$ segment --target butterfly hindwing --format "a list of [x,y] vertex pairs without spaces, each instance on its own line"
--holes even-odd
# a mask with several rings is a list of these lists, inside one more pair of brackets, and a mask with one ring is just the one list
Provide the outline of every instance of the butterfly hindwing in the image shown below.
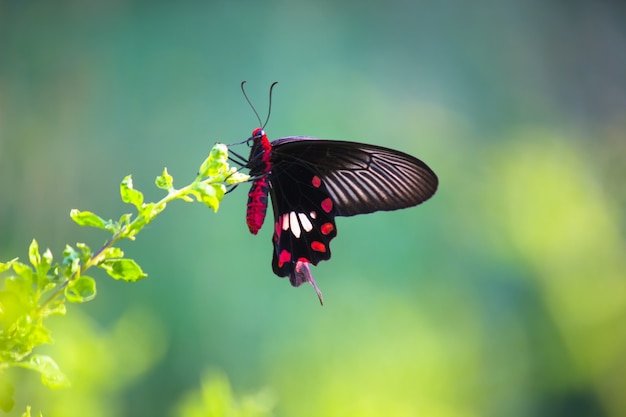
[[293,285],[298,286],[303,282],[298,282],[296,271],[298,262],[310,263],[314,265],[321,261],[331,259],[330,242],[337,234],[334,217],[335,213],[334,204],[323,181],[312,166],[299,164],[286,164],[270,174],[270,190],[274,216],[274,225],[273,242],[274,248],[272,266],[275,273],[280,276],[290,276]]

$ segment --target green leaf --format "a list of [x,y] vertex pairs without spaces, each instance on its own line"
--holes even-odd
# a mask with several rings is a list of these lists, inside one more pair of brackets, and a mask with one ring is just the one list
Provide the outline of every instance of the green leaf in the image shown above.
[[64,271],[64,276],[69,277],[76,273],[80,270],[80,256],[78,252],[74,248],[69,245],[65,245],[67,246],[63,252],[63,259],[62,263],[65,268]]
[[151,222],[158,213],[155,209],[156,203],[148,203],[143,205],[139,210],[138,216],[139,217],[133,226],[138,231],[142,229],[146,224]]
[[96,294],[96,284],[95,280],[91,277],[83,275],[79,278],[71,282],[65,289],[65,295],[68,301],[74,303],[80,303],[89,301],[95,298]]
[[80,226],[86,226],[109,230],[110,226],[110,222],[106,221],[94,213],[89,211],[81,211],[77,209],[72,209],[70,212],[70,216],[73,221]]
[[66,310],[65,299],[59,299],[48,303],[42,311],[42,316],[58,315],[62,316],[66,314]]
[[219,203],[225,194],[225,186],[222,184],[213,184],[205,182],[196,184],[198,185],[195,187],[196,195],[199,200],[212,209],[213,209],[216,213],[219,207]]
[[241,183],[249,180],[250,176],[244,173],[238,172],[237,168],[232,168],[230,169],[229,174],[226,178],[225,180],[226,184],[230,184],[229,185]]
[[106,271],[113,279],[120,279],[129,282],[134,282],[146,277],[147,276],[133,259],[107,259],[97,265]]
[[101,252],[101,256],[103,257],[103,260],[111,258],[122,258],[124,255],[124,253],[120,248],[116,247],[110,247],[105,249]]
[[133,183],[131,175],[127,175],[122,181],[120,185],[120,191],[121,197],[123,202],[134,205],[138,210],[143,203],[144,199],[143,195],[140,191],[133,189]]
[[45,290],[45,288],[54,277],[47,276],[52,264],[53,257],[51,252],[48,248],[41,257],[37,252],[35,255],[31,243],[31,247],[29,251],[29,255],[31,262],[34,266],[36,272],[37,280],[37,284],[40,289]]
[[220,143],[216,143],[213,147],[210,152],[210,157],[212,161],[222,164],[226,164],[228,160],[228,147],[224,144]]
[[228,148],[223,144],[217,142],[211,150],[209,155],[201,165],[198,176],[201,177],[214,177],[225,173],[228,168]]
[[163,173],[159,176],[156,178],[155,183],[158,188],[163,189],[169,191],[173,189],[173,177],[168,173],[167,168],[164,168]]
[[29,282],[29,286],[32,281],[33,273],[33,271],[31,267],[18,261],[12,263],[13,270],[21,277],[25,279]]
[[29,259],[33,267],[37,268],[41,260],[41,257],[39,251],[38,242],[34,239],[33,239],[30,244],[28,254],[29,252]]
[[50,356],[34,354],[26,361],[15,365],[20,366],[40,372],[41,374],[43,384],[51,388],[59,388],[66,387],[70,385],[68,378],[64,375],[56,363]]
[[125,226],[131,223],[132,213],[125,213],[120,216],[119,222],[120,226]]
[[52,265],[53,257],[52,253],[50,249],[46,249],[41,258],[41,261],[38,269],[38,273],[44,275],[49,271]]
[[92,256],[93,255],[91,250],[85,243],[77,242],[76,245],[80,252],[81,262],[86,263]]
[[131,231],[129,227],[131,223],[132,214],[130,213],[126,213],[122,215],[121,215],[117,225],[115,226],[118,228],[120,235],[121,238],[128,237],[128,236]]
[[0,273],[12,268],[12,266],[18,259],[17,257],[5,263],[1,263],[0,261]]

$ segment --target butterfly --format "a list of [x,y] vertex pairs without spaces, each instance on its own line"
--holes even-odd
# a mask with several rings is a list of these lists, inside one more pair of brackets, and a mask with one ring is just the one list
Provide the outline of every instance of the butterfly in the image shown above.
[[438,186],[438,177],[424,162],[406,153],[376,145],[345,141],[326,140],[303,136],[287,137],[269,141],[263,126],[253,130],[252,135],[245,141],[251,148],[249,158],[239,158],[253,180],[248,196],[246,222],[251,233],[256,235],[263,225],[270,196],[274,218],[272,270],[279,277],[289,277],[290,283],[296,287],[308,282],[313,286],[322,305],[324,300],[309,267],[331,258],[330,242],[337,236],[336,217],[395,210],[416,206],[433,196]]

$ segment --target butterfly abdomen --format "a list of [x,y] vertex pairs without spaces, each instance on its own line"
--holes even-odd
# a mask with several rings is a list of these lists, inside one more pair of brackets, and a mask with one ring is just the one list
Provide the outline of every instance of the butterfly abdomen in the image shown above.
[[259,178],[253,182],[251,189],[248,195],[249,196],[247,205],[246,218],[247,224],[251,233],[256,235],[263,224],[265,219],[268,201],[269,184],[266,176]]
[[254,130],[252,135],[255,139],[251,151],[249,163],[250,175],[256,177],[248,194],[248,199],[246,215],[247,224],[251,233],[256,235],[264,223],[268,202],[268,195],[270,186],[268,177],[271,169],[271,162],[270,157],[272,147],[264,132],[260,127]]

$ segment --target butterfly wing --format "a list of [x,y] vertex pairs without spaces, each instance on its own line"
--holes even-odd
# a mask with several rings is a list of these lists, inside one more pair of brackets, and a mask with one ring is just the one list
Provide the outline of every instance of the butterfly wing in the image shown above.
[[324,140],[307,137],[289,137],[272,141],[272,171],[281,170],[283,166],[298,166],[305,167],[320,178],[334,205],[335,216],[349,216],[374,212],[395,210],[415,206],[429,199],[437,191],[438,179],[435,173],[424,163],[415,157],[399,151],[379,146],[353,142]]
[[272,265],[277,276],[289,276],[292,285],[297,286],[310,281],[321,297],[307,265],[330,259],[330,242],[337,234],[334,216],[349,216],[382,210],[387,211],[405,208],[417,205],[431,197],[437,189],[438,179],[432,170],[420,160],[402,152],[382,147],[352,142],[323,140],[306,137],[290,137],[276,140],[272,142],[269,182],[274,215],[274,230],[273,239],[274,249]]

